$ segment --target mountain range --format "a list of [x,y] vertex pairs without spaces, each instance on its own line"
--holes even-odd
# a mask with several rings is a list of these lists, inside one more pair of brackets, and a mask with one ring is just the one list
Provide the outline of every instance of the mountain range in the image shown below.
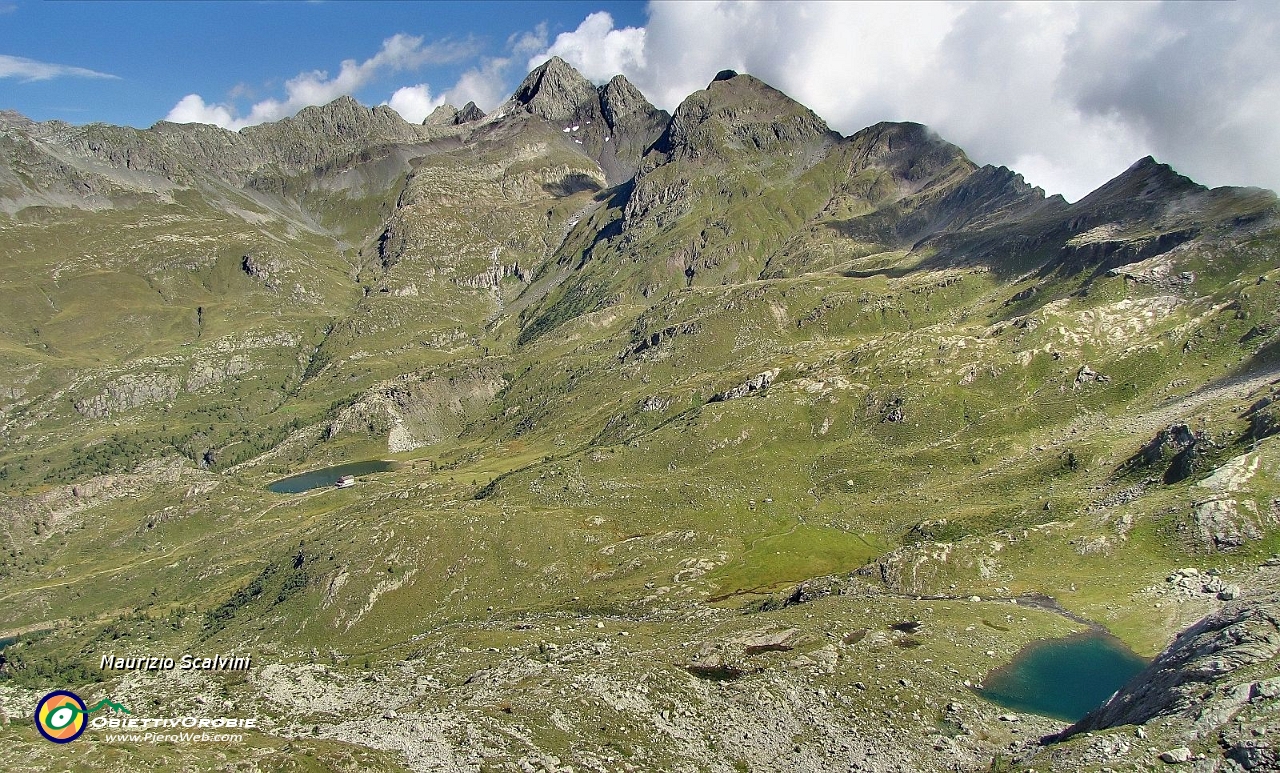
[[[1270,190],[1204,187],[1148,156],[1076,203],[1046,194],[1006,167],[982,166],[922,124],[885,121],[844,137],[806,107],[751,75],[725,70],[668,115],[621,75],[600,86],[552,57],[492,111],[443,105],[419,125],[347,97],[242,131],[164,122],[145,129],[0,116],[0,704],[9,719],[0,765],[41,770],[65,751],[81,765],[455,770],[1126,770],[1163,766],[1166,752],[1206,770],[1266,769],[1275,762],[1280,558],[1280,416],[1280,203]],[[992,703],[981,685],[1032,641],[1106,630],[1153,665],[1077,725]],[[234,747],[132,745],[89,739],[54,748],[21,720],[44,692],[59,688],[143,710],[261,717],[260,728]],[[250,674],[101,672],[103,655],[253,654]],[[277,495],[267,485],[290,474],[376,458],[391,462],[348,487]]]

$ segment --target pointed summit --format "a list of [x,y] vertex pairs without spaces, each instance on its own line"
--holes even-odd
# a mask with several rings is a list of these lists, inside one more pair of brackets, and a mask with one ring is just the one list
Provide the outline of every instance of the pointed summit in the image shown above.
[[721,72],[704,90],[693,93],[677,108],[666,131],[655,145],[655,149],[668,154],[713,152],[723,155],[730,152],[726,140],[763,153],[773,153],[790,146],[838,141],[839,137],[823,120],[802,104],[753,76],[727,70]]
[[1208,190],[1207,188],[1178,173],[1168,165],[1157,161],[1149,155],[1140,159],[1119,175],[1081,199],[1075,206],[1086,209],[1122,199],[1131,204],[1141,201],[1167,200]]
[[564,121],[583,116],[583,112],[595,106],[598,101],[595,87],[573,67],[558,57],[554,56],[548,61],[531,71],[512,96],[512,100],[529,112],[553,122]]
[[507,102],[494,110],[484,123],[491,126],[510,115],[530,115],[547,121],[567,147],[588,156],[599,163],[609,185],[621,184],[633,176],[643,154],[666,126],[670,115],[653,106],[636,87],[621,75],[616,76],[606,85],[598,88],[560,57],[553,57],[529,73]]
[[654,107],[624,75],[617,75],[599,90],[600,111],[610,132],[609,141],[603,144],[599,158],[608,180],[613,183],[625,181],[633,176],[645,151],[660,136],[670,120],[669,114]]
[[616,127],[634,116],[642,116],[646,118],[663,112],[656,109],[632,83],[624,75],[617,75],[604,86],[599,89],[599,95],[603,116],[611,127]]
[[446,103],[437,107],[423,120],[422,124],[426,126],[446,126],[453,125],[459,112],[457,108],[450,104]]
[[478,107],[473,101],[468,101],[465,106],[458,111],[454,118],[454,123],[457,124],[467,123],[479,120],[485,117],[485,112]]

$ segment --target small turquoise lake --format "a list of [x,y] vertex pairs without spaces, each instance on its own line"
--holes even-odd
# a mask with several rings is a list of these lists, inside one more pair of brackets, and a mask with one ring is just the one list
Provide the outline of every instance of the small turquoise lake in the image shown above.
[[268,489],[274,493],[287,494],[299,493],[316,488],[333,487],[340,477],[348,475],[358,477],[372,473],[383,472],[394,468],[394,463],[386,460],[368,460],[370,461],[355,462],[311,471],[277,480],[268,485]]
[[1069,637],[1035,642],[1023,649],[1011,662],[988,675],[980,692],[983,697],[1008,708],[1074,722],[1109,699],[1112,694],[1147,666],[1147,662],[1110,634],[1093,631]]

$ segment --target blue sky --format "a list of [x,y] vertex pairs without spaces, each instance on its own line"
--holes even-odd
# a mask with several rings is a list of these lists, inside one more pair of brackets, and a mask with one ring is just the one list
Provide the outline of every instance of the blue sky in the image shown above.
[[[36,120],[60,119],[75,123],[97,121],[146,127],[165,117],[180,99],[195,92],[211,103],[231,103],[246,112],[257,99],[283,98],[284,82],[300,73],[320,70],[336,76],[343,59],[366,60],[376,54],[384,41],[397,33],[423,38],[423,45],[453,43],[452,61],[429,62],[409,70],[379,72],[353,94],[364,104],[384,103],[398,87],[427,82],[439,92],[456,83],[461,74],[487,57],[509,56],[508,39],[537,32],[542,23],[550,36],[576,28],[589,13],[605,9],[622,26],[642,26],[646,20],[643,2],[304,2],[101,2],[0,0],[0,54],[107,74],[113,79],[70,74],[39,80],[16,77],[0,78],[0,109],[14,109]],[[504,74],[510,91],[524,73],[523,61],[513,62]]]
[[1148,153],[1203,184],[1280,188],[1280,17],[1274,0],[1223,2],[1023,2],[944,0],[913,2],[726,1],[574,2],[223,2],[104,2],[0,0],[0,106],[40,120],[100,121],[144,127],[163,119],[212,123],[233,129],[294,114],[299,108],[350,93],[367,106],[388,103],[408,120],[419,121],[445,99],[459,108],[470,98],[489,110],[507,96],[531,67],[557,54],[598,84],[622,72],[658,106],[671,111],[725,67],[752,73],[804,103],[844,135],[883,120],[919,121],[964,149],[975,162],[1009,166],[1034,184],[1075,201]]

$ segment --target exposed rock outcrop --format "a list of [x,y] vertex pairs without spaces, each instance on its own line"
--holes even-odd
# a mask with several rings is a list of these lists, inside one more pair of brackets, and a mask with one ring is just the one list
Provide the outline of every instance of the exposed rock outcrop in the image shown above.
[[1084,384],[1097,383],[1106,383],[1110,381],[1109,377],[1096,371],[1087,364],[1080,367],[1074,381],[1073,388],[1078,388]]
[[1187,738],[1202,738],[1218,729],[1254,699],[1273,701],[1280,695],[1280,680],[1273,677],[1280,652],[1280,591],[1273,590],[1231,602],[1183,632],[1151,665],[1116,693],[1108,702],[1060,734],[1060,740],[1082,733],[1129,724],[1140,725],[1161,717],[1176,717],[1185,723]]
[[284,265],[278,258],[256,254],[247,254],[242,257],[241,268],[246,275],[261,282],[268,290],[277,291],[280,287],[280,275],[284,269]]
[[714,679],[732,679],[763,668],[759,663],[748,663],[747,659],[768,652],[785,652],[793,649],[800,633],[796,628],[789,628],[784,630],[751,632],[726,640],[705,643],[687,666],[687,670],[700,677]]
[[207,493],[220,485],[217,480],[193,468],[189,461],[181,457],[174,456],[146,461],[131,472],[95,476],[72,485],[55,486],[39,493],[4,499],[5,507],[0,513],[0,529],[15,537],[19,546],[27,542],[40,542],[77,525],[81,513],[117,499],[135,497],[160,485],[171,486],[185,482],[201,493]]
[[101,419],[145,405],[165,402],[175,399],[181,387],[181,379],[176,373],[165,371],[146,373],[126,374],[108,384],[104,390],[94,395],[75,400],[72,405],[78,413],[87,418]]
[[1259,508],[1255,502],[1246,498],[1221,495],[1194,503],[1184,524],[1197,546],[1210,551],[1226,551],[1240,547],[1250,541],[1261,539],[1278,524],[1274,508]]
[[766,389],[778,376],[780,369],[775,368],[768,371],[762,372],[738,385],[722,392],[715,394],[710,398],[709,402],[721,402],[740,398],[752,393]]
[[521,282],[527,282],[526,274],[522,271],[518,262],[507,264],[500,263],[495,249],[493,261],[487,270],[475,276],[457,280],[458,285],[480,289],[494,290],[499,287],[503,279],[512,277]]
[[485,367],[449,375],[425,374],[408,374],[375,386],[352,405],[342,410],[326,429],[326,437],[331,439],[343,434],[357,433],[387,436],[388,450],[395,452],[407,451],[456,436],[467,420],[487,405],[507,383],[501,375]]
[[1161,471],[1164,482],[1170,484],[1185,480],[1196,471],[1203,449],[1210,442],[1203,431],[1193,431],[1186,423],[1175,423],[1161,430],[1144,446],[1121,466],[1122,471],[1149,468]]

